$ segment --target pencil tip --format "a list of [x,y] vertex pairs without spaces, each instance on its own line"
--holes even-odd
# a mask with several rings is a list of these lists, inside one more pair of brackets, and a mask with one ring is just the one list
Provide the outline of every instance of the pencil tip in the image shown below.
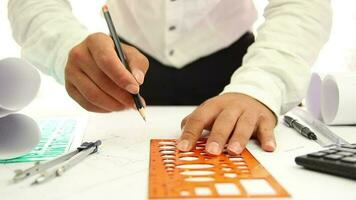
[[146,122],[145,109],[144,108],[140,108],[139,111],[140,114],[145,122]]
[[108,12],[109,10],[108,6],[109,5],[105,4],[102,9],[103,9],[104,12]]

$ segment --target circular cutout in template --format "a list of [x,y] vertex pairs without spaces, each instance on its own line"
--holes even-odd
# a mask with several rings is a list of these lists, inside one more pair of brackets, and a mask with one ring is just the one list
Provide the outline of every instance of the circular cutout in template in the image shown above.
[[165,146],[161,146],[158,148],[165,150],[174,150],[177,148],[175,146],[169,145],[163,145]]
[[184,157],[180,157],[179,160],[186,161],[191,161],[198,160],[198,157],[194,156],[182,156]]
[[188,155],[193,155],[195,153],[193,152],[189,152],[191,151],[187,152],[180,152],[180,155],[185,155],[183,156]]
[[176,145],[176,143],[172,141],[173,142],[169,141],[163,141],[158,143],[161,145],[172,145],[172,146]]
[[164,155],[171,154],[175,154],[175,151],[171,150],[161,150],[160,153]]
[[175,155],[169,154],[165,155],[160,156],[165,159],[171,159],[175,158]]

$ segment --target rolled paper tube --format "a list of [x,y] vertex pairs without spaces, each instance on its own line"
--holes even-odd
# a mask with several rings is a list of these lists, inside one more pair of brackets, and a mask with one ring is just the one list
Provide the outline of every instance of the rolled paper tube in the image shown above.
[[39,143],[40,137],[40,131],[38,126],[34,120],[24,115],[20,114],[11,114],[5,117],[0,118],[0,159],[8,159],[17,157],[22,155],[28,152],[32,149]]
[[40,75],[36,68],[24,60],[17,58],[7,58],[0,61],[0,118],[14,112],[19,111],[27,105],[34,99],[38,92],[40,85]]
[[356,73],[350,73],[346,74],[340,74],[328,75],[324,78],[322,86],[321,99],[321,111],[322,117],[325,123],[331,125],[345,125],[356,124],[356,113],[355,109],[356,103]]
[[322,120],[321,117],[321,92],[322,82],[324,75],[321,75],[317,73],[313,73],[311,77],[311,80],[307,91],[306,102],[306,107],[309,112],[316,118],[320,120]]

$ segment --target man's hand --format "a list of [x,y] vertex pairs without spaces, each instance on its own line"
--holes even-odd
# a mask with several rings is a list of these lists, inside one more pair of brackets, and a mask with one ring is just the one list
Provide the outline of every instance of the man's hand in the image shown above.
[[112,112],[134,107],[134,103],[130,93],[135,94],[139,92],[139,84],[143,83],[145,74],[148,68],[148,59],[135,48],[127,45],[122,44],[123,50],[127,58],[128,64],[132,72],[132,74],[126,69],[120,61],[115,51],[113,40],[108,35],[101,33],[96,33],[89,36],[81,43],[76,46],[70,51],[65,70],[65,84],[68,94],[84,108],[89,111],[96,112]]
[[266,151],[274,151],[276,144],[273,131],[276,124],[276,116],[264,105],[250,96],[238,93],[228,93],[210,99],[205,102],[183,120],[182,125],[183,132],[181,137],[178,141],[178,149],[182,151],[189,151],[194,145],[201,135],[204,129],[211,130],[208,140],[207,139],[206,151],[211,154],[218,155],[222,152],[225,144],[228,144],[227,149],[230,154],[240,154],[247,144],[251,136],[255,135],[261,144],[262,148]]

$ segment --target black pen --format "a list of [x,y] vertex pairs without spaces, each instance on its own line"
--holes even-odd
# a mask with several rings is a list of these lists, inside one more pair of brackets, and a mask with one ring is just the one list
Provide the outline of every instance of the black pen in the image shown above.
[[[110,15],[109,10],[107,5],[104,5],[102,9],[106,21],[111,35],[115,45],[115,49],[118,56],[123,64],[127,70],[131,72],[131,71],[128,65],[125,54],[124,54],[121,46],[120,41]],[[145,114],[145,109],[140,97],[140,94],[138,93],[136,94],[132,94],[136,107],[143,119],[146,121]]]
[[305,137],[312,140],[317,140],[317,137],[308,127],[304,126],[291,117],[286,115],[285,114],[284,119],[285,123],[290,127],[294,129],[299,133]]

